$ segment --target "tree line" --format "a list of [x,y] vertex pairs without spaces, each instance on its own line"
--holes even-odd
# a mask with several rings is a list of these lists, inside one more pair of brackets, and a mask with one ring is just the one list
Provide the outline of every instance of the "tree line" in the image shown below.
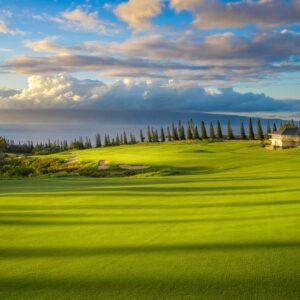
[[[203,120],[197,125],[192,119],[187,122],[186,126],[180,121],[176,124],[158,129],[148,126],[145,133],[141,128],[139,135],[139,141],[134,134],[124,132],[113,137],[106,133],[103,137],[98,133],[96,134],[94,144],[89,137],[75,139],[70,142],[66,140],[60,141],[49,141],[45,143],[34,143],[30,141],[23,143],[16,143],[0,136],[0,152],[26,154],[50,154],[74,149],[77,150],[89,149],[94,147],[98,148],[102,147],[115,146],[148,142],[152,143],[178,141],[217,140],[233,140],[237,139],[244,140],[258,140],[262,141],[266,139],[270,133],[278,130],[275,121],[272,126],[268,120],[266,131],[264,131],[260,118],[257,121],[255,132],[252,119],[250,117],[246,127],[242,121],[240,125],[240,132],[236,135],[233,130],[232,125],[230,120],[228,120],[225,132],[219,120],[215,125],[211,121],[208,126]],[[280,124],[280,128],[289,127],[296,127],[294,121]]]

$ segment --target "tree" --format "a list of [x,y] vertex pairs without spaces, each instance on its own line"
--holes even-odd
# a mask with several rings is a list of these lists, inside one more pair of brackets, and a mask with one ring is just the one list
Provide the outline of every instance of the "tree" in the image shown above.
[[125,131],[124,130],[123,137],[123,142],[125,145],[128,144],[127,136]]
[[167,135],[168,141],[172,141],[172,137],[169,126],[167,128]]
[[182,124],[180,120],[178,125],[179,133],[179,139],[182,140],[186,140],[185,130],[183,125]]
[[199,140],[200,139],[199,130],[198,132],[198,128],[199,127],[195,126],[193,132],[193,137],[195,140]]
[[121,143],[119,135],[117,132],[116,140],[115,143],[116,141],[116,146],[120,146]]
[[277,127],[275,121],[273,124],[273,132],[277,131]]
[[145,140],[145,136],[144,138],[143,132],[144,131],[140,130],[140,141],[143,143]]
[[231,123],[230,119],[227,124],[227,137],[230,141],[231,140],[235,139],[233,131],[231,124]]
[[217,138],[219,139],[223,139],[223,134],[221,124],[219,120],[217,122]]
[[252,119],[250,117],[249,120],[249,140],[255,140],[254,130],[253,129]]
[[214,127],[212,122],[210,122],[210,139],[213,140],[215,139],[215,134]]
[[152,134],[152,133],[149,126],[147,128],[147,134],[148,142],[152,142],[153,141]]
[[208,138],[206,129],[204,121],[201,121],[201,138],[203,139],[207,139]]
[[271,128],[269,120],[268,119],[267,128],[267,133],[268,135],[271,134]]
[[7,147],[7,143],[5,138],[4,137],[0,137],[0,153],[5,151],[6,147]]
[[193,138],[193,130],[191,125],[189,122],[187,130],[187,138],[188,140],[192,140]]
[[161,127],[161,129],[160,138],[161,142],[165,142],[166,138],[165,140],[165,135],[163,127]]
[[264,139],[264,135],[261,123],[261,121],[262,120],[258,119],[257,124],[257,136],[259,140],[263,141]]
[[244,140],[248,139],[247,138],[243,122],[241,123],[240,132],[240,138]]
[[101,137],[99,133],[97,133],[95,137],[95,144],[96,148],[98,148],[102,146],[101,139]]
[[177,129],[173,123],[172,126],[172,139],[175,141],[179,140],[178,132]]

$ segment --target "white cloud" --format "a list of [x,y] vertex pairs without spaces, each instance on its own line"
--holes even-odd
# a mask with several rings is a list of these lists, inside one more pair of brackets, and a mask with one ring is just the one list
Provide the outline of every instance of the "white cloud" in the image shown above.
[[124,21],[129,24],[130,28],[131,28],[137,31],[141,31],[150,30],[152,27],[151,18],[161,13],[163,6],[163,2],[160,0],[143,1],[139,0],[130,0],[125,3],[120,3],[114,11],[117,16]]
[[252,94],[254,93],[241,94],[230,88],[225,89],[207,88],[205,89],[196,84],[192,85],[184,86],[174,80],[146,81],[138,81],[130,79],[122,80],[109,84],[104,84],[103,82],[95,80],[80,80],[73,77],[63,74],[52,76],[31,76],[28,81],[28,87],[20,91],[4,89],[0,90],[0,108],[87,108],[119,110],[152,110],[181,111],[188,110],[224,112],[228,111],[239,112],[248,112],[263,111],[267,112],[278,111],[295,111],[300,109],[300,101],[279,101],[261,94]]
[[24,31],[23,33],[22,31],[18,29],[14,29],[10,28],[10,26],[3,21],[0,20],[0,35],[2,32],[2,34],[19,35],[24,35]]

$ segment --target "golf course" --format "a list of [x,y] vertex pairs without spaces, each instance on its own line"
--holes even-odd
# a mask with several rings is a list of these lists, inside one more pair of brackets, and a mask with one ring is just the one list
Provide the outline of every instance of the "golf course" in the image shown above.
[[[58,158],[68,163],[78,163],[95,169],[98,173],[116,170],[113,176],[85,176],[66,173],[22,178],[14,177],[4,177],[0,179],[0,299],[244,299],[300,299],[300,149],[269,151],[257,141],[225,141],[219,142],[199,141],[188,142],[144,143],[70,151],[37,157],[41,159]],[[121,176],[117,176],[119,169],[123,170]]]

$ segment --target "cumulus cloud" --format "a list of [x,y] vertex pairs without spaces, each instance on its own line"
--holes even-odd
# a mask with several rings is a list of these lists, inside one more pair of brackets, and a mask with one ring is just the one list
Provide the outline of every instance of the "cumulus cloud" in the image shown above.
[[120,3],[114,11],[117,16],[124,21],[129,24],[131,28],[137,31],[141,31],[148,30],[152,28],[151,18],[161,13],[163,6],[163,2],[160,0],[143,1],[139,0],[130,0],[125,3]]
[[49,52],[61,54],[65,54],[70,52],[72,50],[71,49],[55,44],[56,37],[47,37],[41,40],[34,40],[36,41],[28,40],[24,41],[24,45],[28,48],[29,48],[36,52]]
[[52,76],[31,76],[28,81],[28,87],[20,91],[12,90],[0,90],[0,108],[63,108],[67,107],[80,108],[92,108],[118,110],[122,109],[129,110],[154,110],[179,111],[186,110],[203,111],[226,112],[254,112],[263,111],[267,112],[286,111],[294,111],[300,108],[300,101],[281,101],[268,97],[263,94],[252,94],[254,93],[240,94],[231,88],[221,89],[212,93],[210,89],[205,89],[197,85],[182,86],[175,81],[168,81],[164,80],[154,81],[149,80],[145,81],[138,81],[127,79],[108,84],[95,80],[80,80],[73,77],[63,74]]
[[300,23],[299,14],[300,16],[300,2],[297,0],[263,0],[257,1],[247,0],[243,0],[239,2],[229,2],[225,3],[219,0],[171,0],[171,5],[176,11],[189,10],[195,15],[194,25],[200,28],[226,28],[241,27],[248,24],[254,24],[267,27],[273,27]]
[[0,20],[0,35],[1,33],[3,34],[18,35],[22,35],[25,33],[18,29],[13,29],[7,24],[3,21]]

